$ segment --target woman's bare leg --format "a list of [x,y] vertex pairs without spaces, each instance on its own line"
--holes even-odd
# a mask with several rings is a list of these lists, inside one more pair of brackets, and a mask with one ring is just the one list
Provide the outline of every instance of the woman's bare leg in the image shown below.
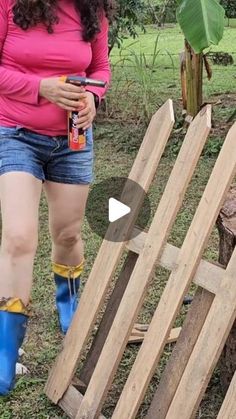
[[42,182],[30,174],[22,172],[10,172],[0,176],[0,193],[2,220],[2,238],[0,254],[0,298],[16,297],[21,299],[26,306],[29,301],[32,283],[32,276],[34,259],[38,240],[38,210],[42,187]]
[[74,266],[79,265],[83,259],[83,245],[81,237],[81,227],[84,215],[87,198],[88,197],[89,185],[72,185],[46,181],[44,185],[49,208],[49,226],[52,239],[52,261],[63,265]]
[[89,186],[85,185],[77,185],[61,184],[53,182],[45,182],[45,190],[49,207],[49,226],[52,239],[52,267],[56,288],[56,303],[61,330],[65,334],[69,328],[78,304],[78,296],[80,285],[80,277],[83,270],[83,245],[81,237],[81,226],[84,215]]

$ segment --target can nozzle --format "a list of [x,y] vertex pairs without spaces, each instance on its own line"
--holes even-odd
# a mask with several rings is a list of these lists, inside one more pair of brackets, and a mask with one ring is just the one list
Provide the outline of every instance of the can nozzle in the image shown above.
[[62,75],[61,80],[66,82],[81,86],[91,86],[100,87],[102,88],[106,87],[106,82],[85,77],[75,76],[63,76]]

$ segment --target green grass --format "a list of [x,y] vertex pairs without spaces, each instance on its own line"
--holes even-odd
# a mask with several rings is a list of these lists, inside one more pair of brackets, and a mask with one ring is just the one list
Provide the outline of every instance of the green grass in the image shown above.
[[226,18],[225,26],[226,24],[226,27],[236,28],[236,18],[232,19],[234,18],[227,20]]
[[[19,379],[15,390],[11,396],[0,400],[0,419],[53,419],[66,417],[61,410],[50,403],[42,392],[51,366],[62,345],[62,337],[58,329],[57,317],[54,305],[54,289],[50,265],[50,254],[51,244],[47,225],[48,221],[47,205],[43,196],[40,206],[40,237],[34,271],[34,284],[32,298],[33,315],[31,319],[25,344],[26,356],[22,359],[30,371],[30,375]],[[142,90],[137,88],[137,84],[131,85],[127,93],[127,84],[117,82],[121,69],[115,69],[112,89],[108,96],[108,108],[106,114],[101,114],[98,120],[95,135],[96,165],[96,182],[114,176],[125,176],[129,173],[146,129],[143,119],[142,106]],[[226,122],[235,103],[236,95],[226,94],[233,85],[232,78],[235,73],[235,67],[220,68],[222,74],[216,73],[206,94],[221,94],[213,98],[215,102],[222,99],[214,108],[214,127],[189,187],[182,207],[168,240],[177,246],[181,246],[210,173],[229,126]],[[169,95],[174,99],[177,121],[174,131],[161,162],[149,194],[151,205],[151,212],[153,216],[178,152],[185,131],[181,129],[181,119],[180,94],[177,57],[174,57],[176,69],[163,69],[171,63],[170,58],[161,56],[155,76],[158,80],[153,87],[151,108],[153,112]],[[104,413],[109,418],[126,377],[134,361],[138,348],[133,345],[126,349],[104,408]],[[150,321],[168,277],[168,272],[158,269],[139,316],[140,321]],[[222,398],[219,382],[219,372],[216,370],[197,417],[204,419],[212,419],[216,417]],[[86,219],[83,228],[83,236],[85,244],[86,267],[83,277],[82,286],[83,288],[102,240],[91,229]],[[181,32],[175,26],[161,31],[159,44],[163,52],[166,48],[172,53],[178,53],[181,49],[183,41]],[[151,382],[144,403],[139,412],[138,419],[144,418],[152,396],[159,382],[160,374],[171,352],[172,347],[168,346]],[[141,47],[145,53],[153,53],[156,31],[148,27],[148,34],[139,38]],[[205,253],[206,259],[216,261],[218,256],[218,236],[214,229]],[[218,49],[230,52],[236,43],[236,29],[226,29],[224,39]],[[123,68],[128,77],[135,77],[134,69]],[[182,310],[177,320],[177,324],[182,324],[186,310]],[[113,63],[117,59],[116,55],[118,51],[113,51]],[[138,53],[140,47],[137,43],[134,47]],[[130,44],[132,40],[126,40],[125,47]]]

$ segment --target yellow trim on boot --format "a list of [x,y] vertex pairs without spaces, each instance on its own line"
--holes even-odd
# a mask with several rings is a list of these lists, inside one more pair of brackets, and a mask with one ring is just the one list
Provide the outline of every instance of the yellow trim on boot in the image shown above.
[[65,278],[66,279],[71,278],[75,279],[80,276],[84,269],[84,259],[79,265],[75,266],[71,266],[63,265],[56,263],[52,262],[52,267],[53,273],[57,274]]
[[29,315],[29,311],[28,310],[24,304],[21,299],[17,298],[7,298],[9,299],[4,298],[2,299],[0,299],[0,311],[7,311],[7,312],[23,314],[28,316]]

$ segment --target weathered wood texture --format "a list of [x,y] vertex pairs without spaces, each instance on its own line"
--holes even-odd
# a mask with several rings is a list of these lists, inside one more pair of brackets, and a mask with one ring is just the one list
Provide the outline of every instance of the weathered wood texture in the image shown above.
[[[236,185],[231,187],[225,202],[218,218],[217,223],[220,239],[219,262],[226,267],[232,255],[236,242]],[[232,329],[222,353],[221,358],[219,363],[220,369],[220,375],[222,387],[226,393],[233,376],[236,369],[236,321],[232,328]],[[235,287],[236,285],[236,277],[235,279]]]
[[217,419],[235,419],[236,417],[236,372],[235,372],[229,388],[226,396],[219,413],[217,417]]
[[[89,384],[76,418],[77,419],[84,417],[88,419],[96,417],[100,412],[101,408],[118,366],[146,294],[147,288],[152,277],[156,264],[159,259],[171,228],[182,203],[188,185],[192,177],[193,173],[210,130],[211,122],[211,111],[208,105],[196,118],[190,126],[166,186],[147,236],[144,247],[140,254],[130,279],[112,326]],[[229,180],[226,173],[224,180],[219,186],[219,174],[216,178],[219,194],[223,191]],[[163,339],[163,345],[164,345],[170,333],[171,327],[167,327]],[[116,417],[129,417],[129,411],[124,411]],[[214,215],[214,205],[209,205],[209,213],[213,212],[212,218]],[[146,363],[150,354],[150,349],[147,353]],[[150,332],[148,331],[143,344]],[[229,163],[228,170],[232,169]],[[207,195],[206,200],[212,197]],[[154,348],[155,344],[148,347]],[[160,329],[157,327],[155,331],[157,337],[156,331]],[[165,317],[162,322],[165,324]]]
[[182,376],[190,357],[206,318],[215,296],[211,293],[203,289],[198,288],[185,320],[182,331],[162,376],[156,392],[147,415],[146,419],[165,419],[172,400],[175,394]]
[[199,406],[201,400],[220,355],[236,316],[236,289],[235,285],[236,265],[236,250],[235,250],[229,263],[222,281],[221,292],[216,295],[212,304],[205,322],[181,379],[177,390],[166,417],[166,419],[173,419],[174,417],[184,419],[192,418]]
[[[236,171],[236,158],[232,154],[232,150],[236,141],[235,135],[236,129],[232,129],[228,134],[213,170],[183,244],[178,257],[177,266],[172,272],[165,288],[142,345],[136,358],[135,362],[127,380],[113,416],[114,419],[126,416],[130,419],[135,417],[148,385],[161,356],[165,342],[175,319],[187,290],[193,278],[218,214]],[[187,391],[188,397],[184,405],[184,412],[175,410],[170,407],[172,413],[167,415],[168,419],[173,419],[175,413],[177,417],[191,418],[190,409],[194,409],[199,399],[198,387],[192,397],[197,397],[197,401],[190,397],[188,390],[193,388],[193,384],[188,382],[189,387],[184,386],[184,390]],[[231,318],[224,314],[224,320],[230,322]],[[185,404],[189,401],[189,410],[186,409]],[[230,307],[229,312],[231,313],[232,304],[230,300]],[[202,387],[205,383],[202,379],[201,383]],[[207,317],[210,318],[211,308]],[[212,358],[210,365],[216,359]],[[202,354],[202,347],[198,354]],[[222,170],[224,170],[224,176],[222,176]],[[215,310],[216,315],[218,306]],[[210,351],[211,348],[205,347]],[[188,365],[190,365],[191,356]],[[183,382],[183,374],[181,382]],[[180,395],[182,398],[182,391]]]
[[[71,385],[70,385],[66,391],[63,398],[59,401],[59,405],[64,411],[68,416],[69,418],[74,419],[76,416],[78,410],[83,398],[83,395],[79,393],[80,392],[76,390],[76,388]],[[98,419],[106,419],[103,415],[99,415]]]
[[88,385],[89,382],[94,370],[108,334],[124,293],[138,257],[136,253],[130,252],[129,253],[126,260],[122,270],[117,281],[117,283],[109,300],[104,314],[98,330],[94,339],[90,350],[87,356],[82,369],[80,373],[80,377],[82,381]]
[[[60,400],[70,384],[77,367],[78,360],[83,350],[92,329],[95,323],[97,315],[103,304],[106,294],[123,251],[125,247],[125,243],[129,238],[140,209],[144,200],[144,195],[139,193],[127,183],[124,188],[122,195],[124,200],[121,202],[130,202],[130,206],[133,210],[124,222],[124,218],[115,223],[110,224],[105,238],[101,246],[89,277],[81,297],[79,306],[74,316],[71,326],[68,331],[65,338],[63,350],[59,355],[46,383],[45,391],[49,398],[55,403]],[[174,123],[174,117],[172,101],[168,100],[157,112],[152,118],[150,124],[130,173],[129,179],[139,184],[144,191],[148,191],[156,171]],[[107,235],[110,240],[106,240]]]
[[[210,263],[205,260],[201,260],[194,277],[193,282],[197,285],[206,289],[211,293],[216,294],[219,290],[222,277],[224,271],[224,267],[220,266],[220,264],[216,264]],[[165,246],[162,254],[159,261],[160,266],[165,268],[171,271],[176,268],[176,265],[178,260],[180,249],[168,243]],[[135,253],[139,254],[143,248],[147,236],[147,232],[142,232],[137,236],[133,239],[127,243],[127,248]],[[137,229],[135,227],[135,232]]]
[[[137,343],[141,343],[143,341],[148,330],[149,325],[141,325],[137,324],[139,325],[134,325],[134,327],[128,341],[129,344]],[[169,344],[177,341],[180,335],[181,331],[181,327],[177,327],[179,328],[174,328],[172,329],[168,338],[166,344]]]
[[[192,281],[203,286],[204,289],[198,288],[172,355],[167,365],[146,419],[193,419],[227,338],[236,316],[236,248],[234,251],[226,269],[200,260],[212,229],[236,171],[236,154],[231,152],[236,148],[236,123],[230,130],[220,153],[181,249],[165,243],[182,202],[187,187],[192,176],[210,129],[210,109],[208,105],[191,124],[171,174],[148,233],[141,233],[139,237],[128,241],[126,233],[133,230],[134,216],[126,227],[123,226],[123,242],[109,243],[105,238],[82,296],[82,300],[71,327],[65,339],[63,351],[58,358],[47,383],[46,391],[52,401],[57,402],[69,416],[78,419],[105,419],[101,414],[102,407],[127,343],[130,337],[143,338],[143,342],[114,411],[112,419],[134,419],[159,361],[184,297]],[[172,120],[169,104],[165,104],[164,111],[157,117],[144,140],[148,149],[142,147],[129,178],[140,183],[147,191],[164,147],[163,135],[168,136]],[[129,249],[129,255],[115,287],[90,353],[84,367],[82,375],[88,385],[84,396],[70,384],[83,349],[104,300],[105,295],[125,246]],[[172,271],[149,327],[135,323],[157,263]],[[235,375],[217,419],[235,419]],[[162,130],[158,138],[162,143],[156,146],[154,127]],[[142,198],[133,196],[137,213],[142,203]],[[154,156],[148,161],[153,147],[156,147]]]

